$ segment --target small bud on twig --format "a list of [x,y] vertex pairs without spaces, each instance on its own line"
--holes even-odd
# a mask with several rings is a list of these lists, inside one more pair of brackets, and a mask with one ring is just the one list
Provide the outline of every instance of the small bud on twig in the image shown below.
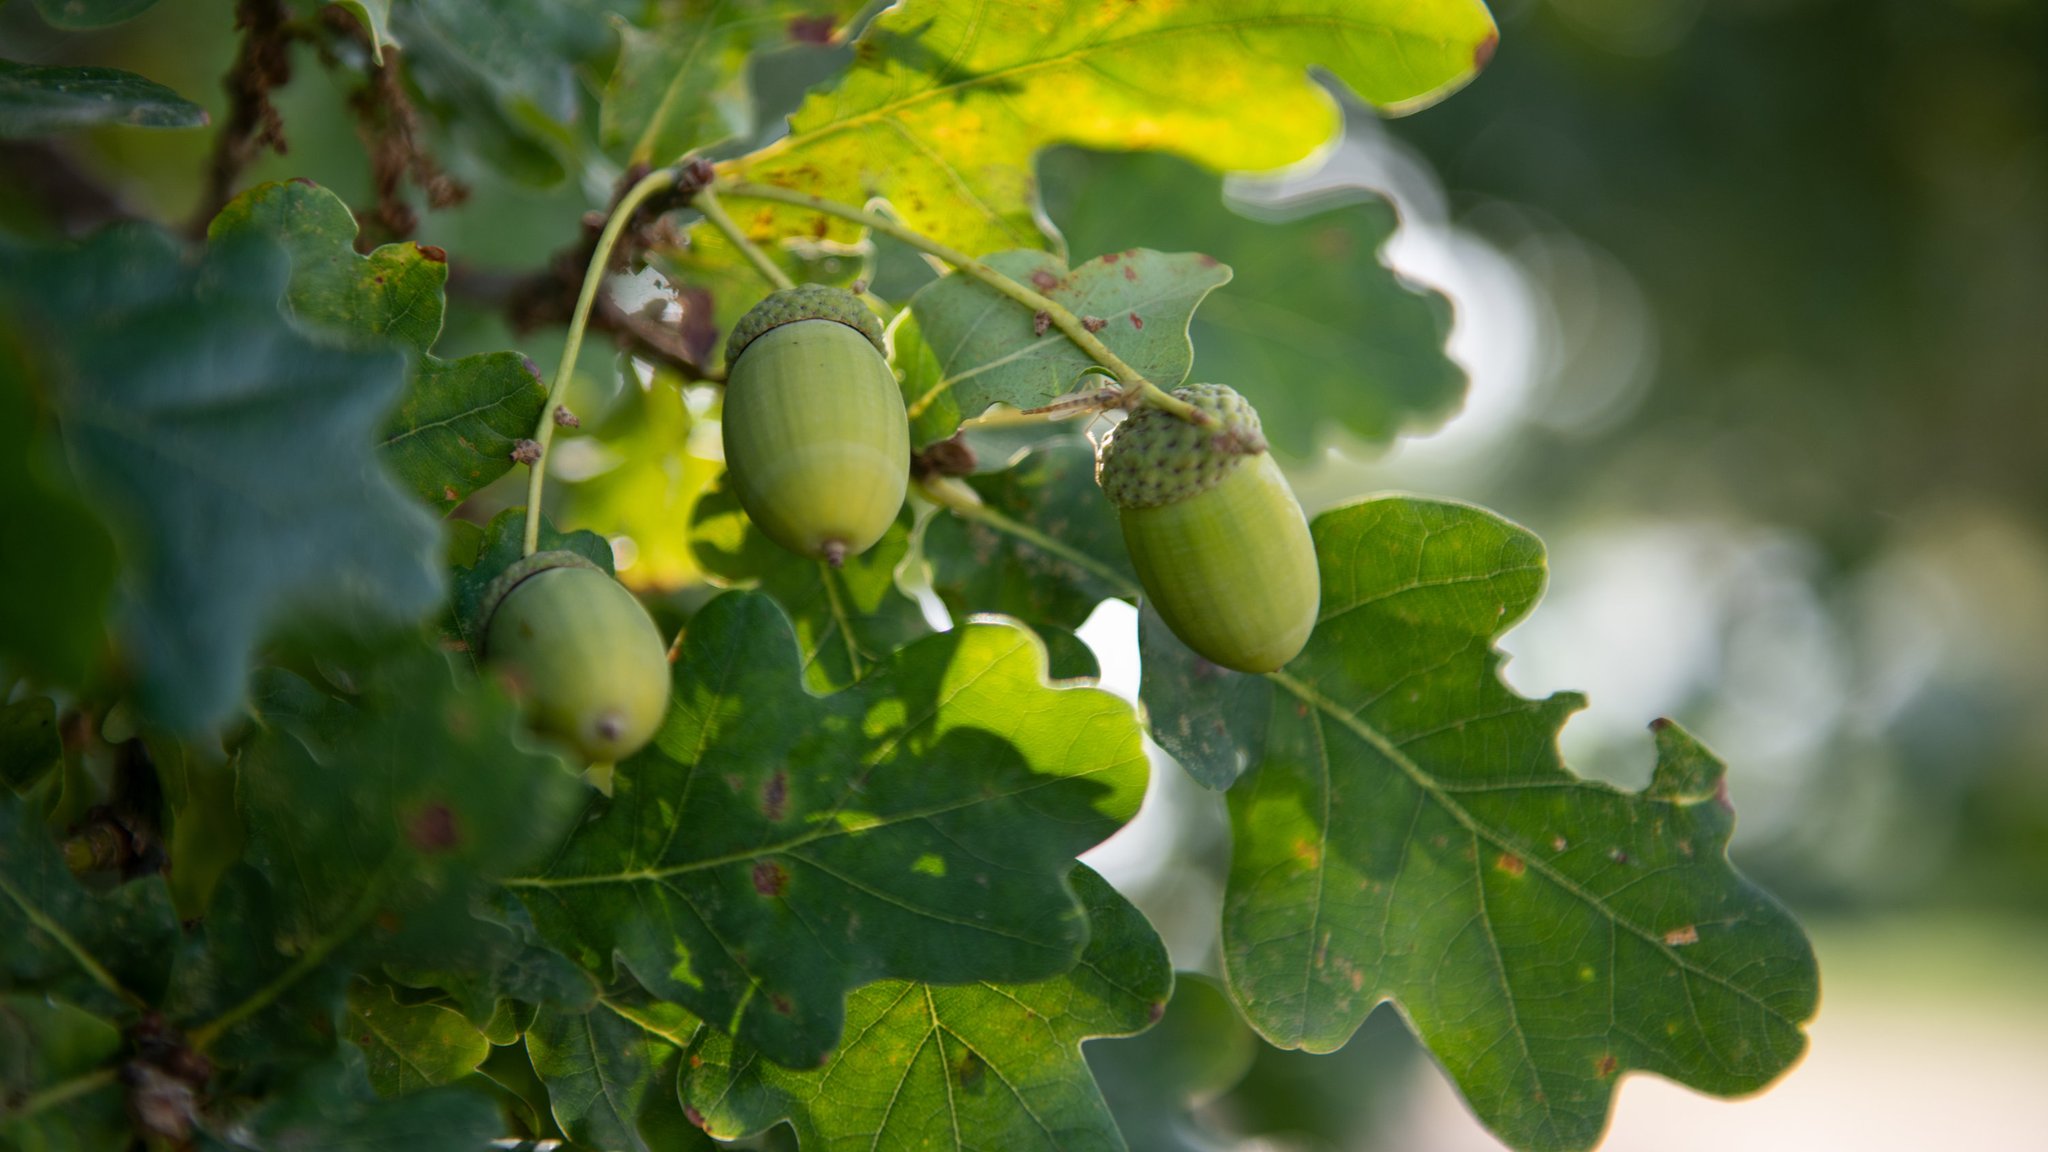
[[513,449],[510,455],[515,463],[530,465],[537,463],[541,457],[541,448],[537,441],[530,439],[521,439],[516,441]]
[[1050,326],[1052,318],[1049,312],[1041,310],[1035,313],[1033,323],[1034,336],[1044,336]]
[[565,428],[580,428],[581,424],[580,419],[564,405],[557,404],[553,412],[553,420],[557,426]]
[[1098,332],[1107,326],[1107,320],[1094,316],[1084,316],[1081,321],[1085,330],[1091,333]]

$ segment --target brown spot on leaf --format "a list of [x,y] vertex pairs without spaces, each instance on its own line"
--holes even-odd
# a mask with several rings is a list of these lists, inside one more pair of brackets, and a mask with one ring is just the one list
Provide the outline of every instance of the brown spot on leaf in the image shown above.
[[1148,1017],[1151,1022],[1156,1023],[1162,1018],[1165,1013],[1167,1005],[1164,1001],[1155,1001],[1149,1006]]
[[433,245],[416,244],[415,248],[423,258],[432,263],[443,264],[447,263],[447,255],[444,249]]
[[1128,314],[1128,319],[1132,327],[1136,330],[1143,330],[1144,323],[1137,313],[1132,312]]
[[1618,1060],[1611,1054],[1603,1054],[1598,1061],[1596,1067],[1600,1077],[1607,1078],[1614,1076],[1618,1070]]
[[1084,316],[1081,321],[1085,330],[1091,333],[1098,332],[1107,325],[1107,321],[1101,317],[1093,316]]
[[826,45],[831,43],[835,24],[834,17],[828,13],[815,15],[796,16],[789,19],[786,26],[788,38],[794,43]]
[[444,500],[450,503],[455,503],[459,501],[460,495],[458,491],[451,485],[444,485],[442,496]]
[[763,815],[771,822],[780,822],[787,813],[788,777],[785,770],[777,768],[763,785],[762,804]]
[[787,997],[778,993],[770,996],[771,1008],[780,1015],[793,1016],[793,1004]]
[[434,854],[453,849],[461,839],[454,812],[445,804],[437,802],[429,805],[413,818],[408,828],[408,838],[415,847],[424,853]]
[[771,860],[757,862],[752,873],[752,882],[757,892],[765,897],[779,897],[787,888],[788,876],[785,870],[777,863]]
[[1059,279],[1046,269],[1038,269],[1033,272],[1030,278],[1033,285],[1042,292],[1048,292],[1059,285]]
[[[686,1118],[691,1124],[701,1129],[705,1127],[705,1121],[703,1115],[691,1105],[685,1105],[684,1110]],[[693,1056],[693,1067],[697,1065],[697,1059]]]
[[1631,859],[1628,853],[1618,847],[1609,849],[1608,857],[1611,861],[1617,864],[1629,864]]
[[1123,275],[1126,280],[1132,282],[1136,282],[1139,278],[1135,265],[1126,265],[1123,269]]
[[1525,874],[1526,866],[1519,856],[1509,853],[1502,853],[1496,860],[1495,867],[1500,871],[1512,877],[1519,877]]
[[1552,843],[1553,850],[1560,853],[1566,851],[1569,846],[1568,841],[1563,836],[1553,838]]
[[1678,947],[1698,943],[1699,935],[1695,925],[1686,925],[1666,932],[1663,938],[1667,946]]

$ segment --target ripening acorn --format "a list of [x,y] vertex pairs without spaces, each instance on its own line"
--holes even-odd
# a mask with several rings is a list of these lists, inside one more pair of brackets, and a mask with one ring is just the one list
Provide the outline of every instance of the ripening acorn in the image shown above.
[[574,552],[543,552],[519,562],[499,577],[486,597],[482,658],[487,666],[505,676],[524,704],[532,726],[567,741],[593,762],[615,762],[635,753],[651,739],[666,711],[671,682],[667,651],[657,626],[637,599],[606,572]]
[[1125,543],[1147,598],[1166,624],[1188,647],[1215,664],[1251,674],[1278,670],[1300,653],[1316,623],[1320,598],[1318,565],[1306,518],[1281,472],[1268,453],[1256,412],[1234,389],[1204,383],[1178,389],[1173,394],[1213,417],[1212,424],[1198,425],[1158,408],[1143,407],[1109,433],[1097,458],[1097,481],[1118,510]]
[[904,502],[911,454],[906,413],[896,379],[885,358],[881,326],[872,312],[853,294],[830,286],[806,285],[774,293],[742,318],[727,341],[729,367],[722,417],[723,450],[734,491],[751,520],[770,538],[795,553],[837,564],[868,549],[889,529]]

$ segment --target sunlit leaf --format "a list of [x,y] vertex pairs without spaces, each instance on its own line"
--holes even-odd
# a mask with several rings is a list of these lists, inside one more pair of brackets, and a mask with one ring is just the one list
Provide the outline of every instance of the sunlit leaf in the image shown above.
[[[1495,639],[1533,607],[1546,573],[1541,545],[1525,531],[1470,506],[1388,497],[1327,512],[1312,523],[1322,570],[1322,618],[1303,655],[1272,677],[1249,677],[1207,666],[1146,620],[1144,695],[1159,739],[1212,784],[1228,783],[1234,761],[1247,772],[1228,795],[1234,842],[1223,917],[1223,961],[1232,994],[1252,1024],[1273,1044],[1325,1052],[1343,1045],[1377,1003],[1393,998],[1482,1120],[1518,1149],[1585,1149],[1599,1139],[1621,1074],[1650,1071],[1717,1095],[1759,1090],[1802,1054],[1818,991],[1812,952],[1791,916],[1732,869],[1725,852],[1732,821],[1720,762],[1674,724],[1657,722],[1658,766],[1649,787],[1634,794],[1572,775],[1559,760],[1555,735],[1580,696],[1523,699],[1501,682]],[[1228,727],[1200,745],[1178,739],[1182,717]]]
[[399,1096],[425,1088],[454,1082],[474,1070],[488,1056],[489,1044],[482,1033],[459,1013],[435,1004],[403,1004],[394,999],[389,989],[358,981],[350,990],[345,1021],[348,1036],[364,1053],[370,1084],[383,1096]]
[[903,648],[867,680],[830,696],[812,697],[802,688],[800,656],[786,617],[767,596],[729,592],[693,617],[679,660],[670,715],[651,747],[617,767],[611,800],[599,800],[553,860],[529,878],[509,882],[552,942],[607,979],[616,960],[652,993],[746,1039],[779,1063],[814,1067],[838,1044],[847,989],[876,979],[1017,980],[1047,977],[1070,965],[1083,946],[1087,921],[1064,879],[1075,855],[1108,835],[1135,811],[1147,769],[1133,716],[1121,701],[1093,689],[1048,689],[1038,643],[1016,627],[973,623]]
[[321,622],[364,631],[417,621],[441,596],[436,528],[382,472],[374,452],[373,430],[400,393],[402,360],[397,354],[347,351],[315,342],[289,325],[279,308],[288,266],[280,251],[253,237],[211,246],[204,266],[192,269],[168,236],[137,226],[110,230],[71,250],[0,249],[0,278],[20,313],[37,319],[63,372],[51,398],[79,484],[115,524],[124,567],[120,629],[147,716],[176,729],[201,729],[227,718],[240,699],[251,647],[287,613],[309,627]]
[[[948,392],[961,417],[974,417],[998,402],[1022,408],[1040,407],[1086,384],[1083,372],[1098,365],[1079,346],[1030,310],[966,274],[954,272],[921,290],[912,302],[921,338],[936,358],[940,379],[926,392],[909,400],[914,414]],[[985,263],[1058,302],[1099,330],[1095,334],[1118,356],[1161,388],[1172,389],[1186,378],[1193,355],[1187,336],[1189,318],[1209,293],[1230,280],[1232,271],[1207,255],[1125,250],[1109,253],[1070,270],[1057,257],[1034,251],[1003,252],[987,258]],[[951,435],[957,425],[919,426],[918,446]]]
[[908,553],[912,515],[906,507],[874,546],[835,569],[820,560],[797,556],[768,539],[750,521],[724,479],[696,504],[690,525],[690,545],[698,564],[712,580],[724,586],[757,588],[773,597],[791,619],[804,664],[804,681],[812,690],[823,691],[850,685],[884,663],[892,651],[931,632],[920,606],[896,586],[894,571]]
[[[856,64],[840,84],[808,98],[784,139],[723,166],[729,174],[853,203],[884,196],[908,224],[973,255],[1046,243],[1033,218],[1032,155],[1042,146],[1067,141],[1101,148],[1170,150],[1216,170],[1266,170],[1299,161],[1326,142],[1340,124],[1336,102],[1310,79],[1310,67],[1324,69],[1370,103],[1397,112],[1422,106],[1464,83],[1491,53],[1496,32],[1480,0],[1203,0],[1174,4],[1057,3],[992,9],[977,0],[906,0],[874,19],[856,41]],[[750,205],[740,221],[761,239],[853,233],[802,209]]]
[[600,431],[607,466],[597,474],[567,485],[561,521],[572,529],[585,527],[632,541],[632,562],[618,571],[621,582],[639,591],[669,592],[699,580],[699,568],[690,548],[689,527],[698,498],[723,473],[722,461],[691,451],[692,433],[706,431],[692,419],[672,381],[657,379],[649,389],[630,387],[609,427]]
[[1452,308],[1443,295],[1418,289],[1397,276],[1377,256],[1397,226],[1391,204],[1363,189],[1317,197],[1277,218],[1254,219],[1226,207],[1220,178],[1171,156],[1094,154],[1062,149],[1048,155],[1041,166],[1047,209],[1078,257],[1135,245],[1204,251],[1236,268],[1237,276],[1202,303],[1191,328],[1198,379],[1230,384],[1260,408],[1263,433],[1277,451],[1299,460],[1311,460],[1333,425],[1368,443],[1386,444],[1399,433],[1429,431],[1455,412],[1465,396],[1465,372],[1445,354]]
[[699,1048],[684,1091],[714,1136],[733,1138],[788,1119],[804,1148],[842,1148],[1117,1150],[1126,1147],[1079,1050],[1083,1040],[1142,1032],[1163,1012],[1174,982],[1163,944],[1142,915],[1093,872],[1078,866],[1072,876],[1090,916],[1091,941],[1077,965],[1064,975],[1029,984],[978,983],[949,987],[886,980],[861,989],[847,1001],[848,1042],[822,1069],[794,1070],[778,1067],[744,1044],[713,1032]]
[[209,121],[206,112],[170,89],[131,72],[111,68],[80,66],[40,66],[0,60],[0,139],[42,136],[109,124],[158,128],[202,127]]
[[408,354],[408,381],[402,400],[385,422],[380,445],[385,462],[419,498],[444,512],[512,468],[514,443],[531,435],[547,399],[535,365],[516,351],[485,353],[449,361],[430,354],[443,323],[447,257],[440,249],[409,242],[383,245],[364,257],[353,251],[358,224],[338,196],[305,180],[264,184],[241,195],[218,214],[208,232],[215,239],[256,231],[281,242],[293,259],[287,301],[297,319],[355,346],[396,345]]

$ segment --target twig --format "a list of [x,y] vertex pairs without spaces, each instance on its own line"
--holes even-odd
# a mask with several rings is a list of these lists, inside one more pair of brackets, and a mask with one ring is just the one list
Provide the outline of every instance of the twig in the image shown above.
[[222,83],[229,96],[229,116],[216,139],[209,164],[206,187],[189,228],[193,235],[203,236],[213,217],[230,201],[242,171],[266,148],[282,155],[288,151],[282,118],[270,98],[271,93],[291,79],[290,47],[295,34],[281,0],[237,0],[235,23],[244,32],[234,61]]

